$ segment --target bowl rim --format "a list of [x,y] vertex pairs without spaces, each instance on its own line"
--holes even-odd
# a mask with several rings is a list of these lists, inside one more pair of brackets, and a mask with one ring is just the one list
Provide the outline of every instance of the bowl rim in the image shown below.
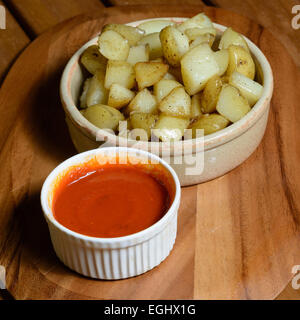
[[[181,193],[179,178],[173,168],[165,161],[156,155],[146,151],[134,148],[120,147],[108,147],[104,148],[93,149],[82,153],[77,154],[65,160],[52,170],[45,180],[42,187],[40,197],[41,204],[45,219],[49,223],[53,225],[62,232],[77,239],[87,241],[94,243],[112,245],[122,246],[122,244],[128,246],[142,242],[147,240],[159,233],[165,228],[172,218],[177,212],[180,203]],[[91,156],[95,156],[101,154],[119,154],[126,151],[128,155],[133,154],[138,157],[147,157],[161,164],[172,176],[175,187],[175,195],[171,205],[168,210],[161,219],[149,227],[141,231],[128,235],[120,237],[108,238],[95,237],[81,234],[66,227],[57,221],[54,217],[52,210],[49,205],[49,192],[51,192],[53,187],[52,183],[62,171],[75,164],[85,163]]]
[[[81,114],[72,98],[71,91],[71,82],[72,76],[77,65],[81,54],[90,45],[97,43],[97,36],[96,36],[83,45],[69,60],[65,67],[61,78],[60,87],[60,94],[63,107],[67,115],[72,122],[77,125],[86,132],[80,131],[89,138],[95,137],[97,141],[102,141],[101,136],[110,141],[112,145],[127,146],[130,142],[134,143],[134,147],[141,149],[148,150],[150,145],[156,145],[166,149],[170,148],[170,144],[165,142],[137,141],[128,139],[108,132],[95,126],[91,123]],[[264,81],[262,94],[260,98],[247,114],[243,118],[223,129],[211,134],[204,136],[204,150],[210,149],[228,142],[242,134],[253,126],[261,117],[268,108],[273,92],[273,75],[271,67],[267,59],[263,53],[253,42],[243,35],[247,43],[252,54],[260,65],[263,75]],[[127,23],[127,25],[136,26],[144,22],[158,20],[170,20],[174,22],[182,22],[188,19],[183,17],[160,17],[158,18],[153,18],[140,20]],[[187,139],[173,143],[171,149],[175,149],[182,150],[182,145],[197,145],[203,143],[203,138],[198,138],[194,139]],[[214,27],[220,32],[224,32],[227,27],[221,24],[213,23]]]

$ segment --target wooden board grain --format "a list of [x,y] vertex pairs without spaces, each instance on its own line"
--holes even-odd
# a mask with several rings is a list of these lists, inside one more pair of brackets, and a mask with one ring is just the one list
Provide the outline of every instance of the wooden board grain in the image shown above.
[[90,12],[102,10],[104,6],[100,0],[50,0],[6,0],[14,14],[21,20],[24,27],[33,37],[40,34],[51,27],[64,20],[86,12]]
[[15,60],[24,48],[29,44],[30,40],[29,38],[12,15],[8,9],[1,0],[0,1],[0,5],[5,8],[6,24],[6,29],[0,30],[0,49],[1,47],[0,54],[0,83],[1,83],[9,69]]
[[[3,134],[0,138],[1,182],[0,204],[2,209],[0,213],[0,264],[7,266],[7,282],[9,291],[16,299],[120,299],[183,298],[210,299],[214,298],[231,299],[270,299],[278,295],[292,277],[291,269],[294,264],[300,264],[299,244],[299,159],[299,116],[296,111],[300,95],[291,84],[300,80],[298,71],[286,50],[269,32],[247,19],[220,9],[196,7],[171,8],[166,6],[110,8],[97,16],[82,16],[59,25],[34,41],[18,60],[10,72],[0,92],[0,107],[11,110],[2,120]],[[191,16],[203,9],[216,22],[234,27],[258,44],[266,54],[273,68],[275,79],[275,87],[267,133],[262,143],[254,154],[241,166],[223,177],[198,186],[184,188],[179,216],[178,238],[170,257],[157,268],[139,277],[113,282],[91,280],[80,276],[64,267],[55,256],[51,246],[46,224],[42,216],[39,200],[39,193],[44,178],[58,163],[75,153],[67,133],[58,95],[58,84],[62,69],[69,57],[107,22],[124,22],[160,16]],[[23,88],[16,92],[14,87]]]
[[[239,0],[210,0],[204,2],[210,5],[230,10],[239,14],[242,14],[258,23],[266,28],[279,40],[288,48],[290,54],[294,59],[295,64],[300,68],[299,52],[300,52],[299,31],[292,28],[291,21],[294,16],[292,13],[292,7],[300,3],[296,0],[284,0],[286,1],[279,0],[269,1],[247,0],[242,2]],[[185,1],[181,0],[175,0],[171,1],[165,0],[154,0],[151,2],[155,5],[164,5],[168,4],[177,6],[186,5],[203,5],[202,0],[189,0]],[[122,6],[131,5],[146,5],[150,2],[146,0],[109,0],[114,5]]]
[[293,58],[297,66],[300,67],[299,55],[300,51],[299,30],[292,29],[291,21],[295,14],[292,14],[292,6],[299,5],[299,1],[295,0],[278,0],[268,1],[246,0],[242,2],[239,0],[209,0],[213,5],[230,10],[254,20],[266,28],[279,40],[285,45],[288,51]]
[[[198,253],[204,255],[207,262],[215,263],[217,257],[223,253],[223,260],[212,276],[208,278],[205,271],[197,273],[198,279],[198,296],[208,295],[208,291],[202,288],[218,288],[211,291],[210,297],[229,298],[238,297],[263,299],[267,296],[275,299],[277,290],[283,290],[284,286],[283,281],[288,282],[292,277],[292,266],[300,262],[296,252],[299,248],[299,225],[300,209],[299,196],[300,188],[299,183],[300,171],[296,161],[299,155],[299,140],[300,132],[296,125],[300,120],[297,110],[297,101],[299,97],[299,91],[290,89],[291,85],[299,81],[299,73],[294,63],[284,47],[268,32],[263,29],[259,30],[252,26],[248,25],[253,37],[266,55],[272,66],[274,77],[274,91],[268,127],[262,143],[254,154],[240,167],[221,178],[198,187],[198,201],[200,213],[210,210],[210,215],[201,216],[197,234],[202,232],[205,246],[205,250],[196,250],[196,262]],[[210,194],[215,190],[214,202],[218,204],[216,208],[211,205],[201,207],[201,200]],[[285,267],[280,263],[284,256],[287,263]],[[220,225],[219,219],[227,222]],[[209,237],[214,238],[214,242],[208,241]],[[243,24],[245,34],[247,26]],[[229,288],[224,292],[224,287]],[[220,212],[220,203],[222,208]]]
[[292,283],[289,283],[286,287],[276,298],[276,300],[300,300],[300,289],[294,288],[293,289]]
[[[204,3],[200,0],[170,0],[152,0],[151,3],[155,6],[162,5],[183,6],[181,5],[190,6],[200,6]],[[149,5],[149,1],[145,0],[112,0],[108,1],[113,5],[118,6],[124,6],[143,5]]]

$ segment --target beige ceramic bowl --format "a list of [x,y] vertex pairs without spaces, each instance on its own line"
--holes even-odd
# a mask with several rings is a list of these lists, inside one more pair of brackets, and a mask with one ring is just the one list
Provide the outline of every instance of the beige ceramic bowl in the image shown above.
[[[83,117],[77,108],[79,98],[85,76],[85,72],[79,63],[80,55],[89,46],[97,43],[97,36],[88,42],[73,55],[66,66],[62,76],[60,89],[61,99],[66,116],[66,120],[72,140],[78,152],[81,152],[99,147],[106,140],[105,146],[124,146],[133,147],[156,153],[165,158],[174,169],[178,175],[182,186],[191,185],[207,181],[220,176],[235,168],[248,158],[254,151],[261,141],[265,131],[273,89],[273,77],[271,68],[265,56],[255,44],[246,38],[249,47],[260,72],[264,87],[262,96],[247,115],[237,122],[215,133],[206,136],[202,139],[185,140],[184,142],[175,142],[172,146],[159,142],[137,142],[124,138],[118,137],[96,127]],[[214,24],[220,35],[227,27],[218,24]],[[186,18],[163,18],[177,22],[182,22]],[[130,23],[127,25],[137,26],[145,20]],[[190,172],[186,172],[188,168],[198,168]]]

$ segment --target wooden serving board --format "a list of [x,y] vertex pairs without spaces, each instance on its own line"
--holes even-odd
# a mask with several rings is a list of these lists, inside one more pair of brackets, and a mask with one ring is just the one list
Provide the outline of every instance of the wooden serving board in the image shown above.
[[[18,299],[271,299],[276,297],[292,277],[292,266],[300,263],[299,239],[300,207],[300,130],[300,113],[297,109],[300,99],[298,84],[300,80],[299,72],[286,50],[267,30],[243,17],[221,9],[202,7],[141,6],[104,9],[96,15],[82,16],[63,22],[38,38],[24,51],[10,71],[0,91],[1,126],[0,181],[0,263],[7,267],[7,287],[12,296]],[[189,17],[203,10],[215,22],[230,26],[246,35],[260,47],[270,61],[274,73],[275,85],[267,131],[261,145],[244,164],[221,178],[196,186],[183,188],[176,244],[170,256],[160,266],[141,276],[121,281],[104,281],[88,279],[68,270],[55,256],[39,202],[40,189],[45,178],[56,165],[75,153],[67,132],[58,92],[59,82],[64,65],[73,53],[100,30],[103,24],[110,22],[123,23],[146,18],[180,16]]]

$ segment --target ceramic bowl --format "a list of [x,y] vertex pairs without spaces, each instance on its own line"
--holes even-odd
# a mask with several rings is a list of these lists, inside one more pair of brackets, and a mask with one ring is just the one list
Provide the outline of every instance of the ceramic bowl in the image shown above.
[[[105,141],[105,146],[124,146],[133,147],[148,151],[155,152],[160,156],[166,158],[168,162],[174,169],[178,175],[182,186],[191,185],[207,181],[220,176],[237,167],[251,155],[260,143],[265,132],[273,89],[273,77],[270,65],[263,53],[255,44],[245,37],[263,82],[263,93],[258,102],[252,107],[251,111],[240,120],[224,129],[206,136],[202,139],[192,139],[170,145],[159,142],[137,142],[128,139],[116,136],[98,128],[85,119],[77,108],[79,97],[84,79],[85,73],[79,62],[80,56],[87,47],[97,42],[97,36],[87,43],[74,54],[65,67],[61,81],[60,90],[61,100],[66,116],[66,120],[72,140],[78,152],[81,152],[98,147]],[[225,26],[214,23],[219,35],[226,30]],[[127,25],[136,26],[145,21],[156,20],[154,19],[131,22]],[[162,18],[182,23],[186,18]]]
[[[111,147],[113,148],[102,148],[81,153],[70,158],[63,162],[50,173],[43,185],[41,193],[41,204],[49,229],[52,243],[57,256],[63,263],[71,269],[85,276],[99,279],[110,280],[122,279],[139,275],[152,269],[163,261],[169,254],[172,249],[175,242],[177,230],[177,214],[180,202],[181,189],[179,180],[174,170],[163,160],[155,155],[142,150],[127,148]],[[155,161],[161,164],[170,175],[175,192],[174,199],[168,211],[160,220],[145,230],[126,236],[114,238],[100,238],[83,235],[73,231],[63,226],[54,218],[52,210],[52,203],[56,180],[70,167],[81,165],[92,159],[107,158],[114,158],[121,155],[132,156],[136,159]]]

